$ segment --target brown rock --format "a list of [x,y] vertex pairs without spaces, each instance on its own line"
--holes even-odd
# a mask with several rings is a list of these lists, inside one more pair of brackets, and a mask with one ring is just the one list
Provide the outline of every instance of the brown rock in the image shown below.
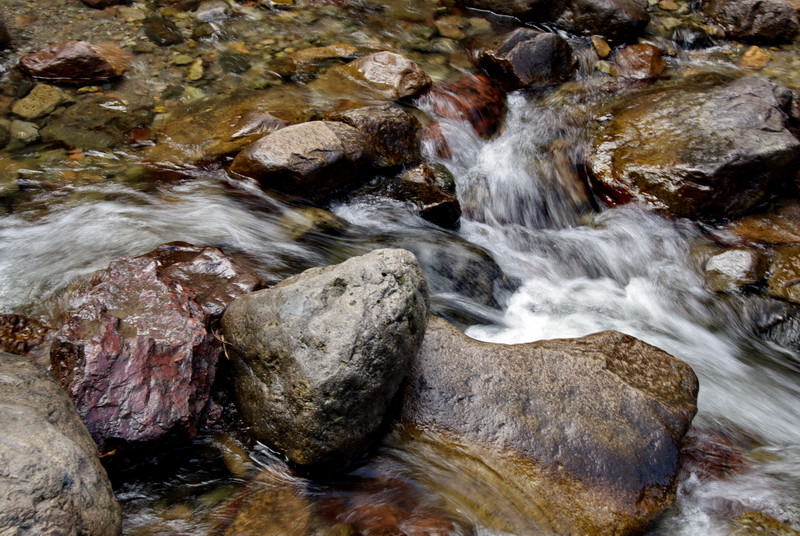
[[445,192],[435,184],[435,178],[433,173],[427,165],[423,164],[405,172],[397,178],[387,181],[377,192],[378,194],[398,200],[410,203],[422,218],[438,226],[449,229],[455,229],[459,227],[461,212],[460,204],[455,196]]
[[689,366],[658,349],[621,333],[605,332],[578,339],[545,341],[515,345],[490,344],[472,340],[441,319],[432,318],[405,388],[398,437],[406,452],[429,459],[446,456],[448,466],[430,477],[445,498],[478,510],[483,523],[497,530],[519,534],[640,534],[674,501],[680,443],[696,410],[697,379]]
[[791,42],[795,37],[800,26],[797,14],[789,2],[782,0],[705,0],[702,5],[706,13],[715,19],[724,27],[727,34],[732,37],[752,42],[775,43]]
[[192,437],[207,415],[217,359],[223,350],[212,333],[212,323],[227,301],[252,289],[257,278],[248,270],[231,261],[215,248],[201,248],[174,242],[141,257],[115,259],[110,266],[68,292],[65,300],[68,308],[64,322],[54,335],[50,353],[53,372],[70,395],[94,439],[102,449],[110,441],[136,442],[153,440],[178,431]]
[[3,18],[1,13],[0,15],[0,50],[7,48],[11,45],[11,37],[4,23]]
[[759,512],[749,511],[740,515],[735,521],[732,529],[729,533],[729,536],[800,536],[800,531],[795,530],[789,526],[766,514]]
[[771,56],[759,47],[754,45],[747,49],[742,56],[740,63],[743,67],[754,69],[761,69],[767,65],[771,60]]
[[608,57],[611,51],[609,44],[601,37],[596,35],[591,37],[591,41],[594,49],[600,59],[604,59]]
[[105,81],[119,76],[129,69],[133,55],[111,42],[93,44],[83,41],[65,41],[50,45],[38,52],[23,56],[19,61],[20,66],[33,77],[54,82],[81,84]]
[[371,54],[341,66],[336,66],[311,84],[312,88],[330,95],[344,95],[369,100],[398,100],[417,96],[430,87],[431,81],[425,72],[414,62],[397,53],[385,51]]
[[723,227],[747,243],[770,245],[787,245],[800,244],[800,203],[790,202],[769,213],[748,216],[735,221]]
[[493,85],[488,77],[481,75],[468,75],[453,83],[437,83],[420,98],[420,106],[438,116],[452,120],[468,122],[479,136],[491,136],[497,131],[504,106],[504,95],[502,91]]
[[768,295],[774,297],[784,299],[796,303],[800,303],[800,247],[796,246],[783,246],[778,248],[769,268],[769,273],[767,281],[768,285]]
[[85,4],[91,7],[99,9],[103,9],[115,5],[126,4],[130,2],[127,0],[80,0]]
[[365,135],[357,129],[343,123],[331,121],[314,121],[286,127],[260,139],[246,148],[237,155],[229,169],[233,174],[255,179],[265,188],[318,201],[338,189],[355,186],[362,178],[360,173],[366,165],[366,154],[368,150]]
[[647,44],[633,44],[625,47],[616,54],[615,61],[618,76],[636,79],[646,79],[655,78],[662,73],[666,66],[666,62],[662,57],[661,52],[657,47]]
[[48,338],[50,329],[32,319],[21,315],[11,314],[0,314],[0,351],[21,355],[27,354],[44,343]]
[[693,429],[684,437],[681,445],[680,480],[686,480],[693,475],[702,481],[721,479],[745,472],[748,468],[743,450],[725,437],[709,430]]
[[380,167],[389,167],[412,164],[420,161],[421,124],[415,117],[392,104],[384,104],[333,112],[328,115],[327,119],[342,122],[351,126],[364,133],[369,153],[374,164]]

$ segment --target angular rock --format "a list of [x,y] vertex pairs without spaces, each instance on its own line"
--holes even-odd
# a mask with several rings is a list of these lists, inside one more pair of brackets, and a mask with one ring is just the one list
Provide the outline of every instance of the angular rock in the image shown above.
[[791,42],[795,37],[800,26],[797,14],[791,4],[783,0],[705,0],[702,5],[706,13],[712,17],[724,27],[728,35],[735,38],[753,42],[770,43],[778,43]]
[[571,79],[577,71],[577,61],[573,49],[566,40],[554,33],[539,32],[531,29],[521,28],[501,38],[491,45],[482,48],[477,52],[479,66],[486,71],[490,78],[503,84],[506,92],[523,87],[538,87],[559,84]]
[[38,52],[26,55],[20,58],[19,63],[20,67],[35,78],[61,83],[78,84],[101,82],[120,76],[129,69],[132,58],[132,54],[122,49],[114,43],[108,42],[93,44],[83,41],[65,41],[50,45]]
[[447,456],[446,474],[431,475],[448,500],[478,503],[490,527],[515,534],[640,534],[674,501],[680,443],[696,411],[697,379],[688,365],[632,337],[615,332],[604,332],[578,339],[545,341],[515,345],[490,344],[472,340],[441,319],[432,318],[404,391],[398,438],[406,452],[430,457]]
[[105,150],[123,142],[134,128],[139,127],[147,121],[147,111],[135,108],[124,103],[119,99],[111,96],[90,96],[70,106],[59,116],[51,119],[40,132],[43,141],[62,144],[68,147],[77,147],[93,150]]
[[587,160],[593,192],[605,202],[613,205],[635,201],[674,216],[708,220],[739,216],[767,202],[792,183],[795,170],[800,158],[800,142],[786,129],[787,117],[785,111],[788,100],[786,90],[761,77],[747,77],[733,80],[701,75],[668,85],[646,89],[616,99],[597,112],[591,150]]
[[346,95],[350,98],[372,100],[397,100],[416,97],[431,86],[431,78],[414,62],[397,53],[385,51],[368,55],[343,65],[331,68],[327,73],[316,80],[310,86],[324,93],[340,95]]
[[625,47],[616,54],[614,61],[618,75],[625,78],[640,79],[648,79],[655,78],[663,72],[666,67],[666,63],[657,47],[649,44],[633,44]]
[[115,536],[121,533],[121,509],[115,498],[108,476],[99,461],[96,447],[68,397],[47,372],[23,358],[0,352],[0,446],[0,530],[0,534],[14,535],[28,534],[46,536]]
[[155,44],[161,46],[167,46],[182,43],[184,39],[178,27],[170,20],[166,18],[158,16],[148,16],[143,23],[143,30],[146,36]]
[[151,441],[173,433],[193,436],[210,412],[210,392],[222,348],[212,332],[213,322],[227,302],[252,289],[258,279],[250,270],[236,264],[214,247],[201,248],[182,243],[171,243],[140,257],[115,259],[109,266],[67,293],[65,321],[54,335],[50,356],[54,374],[69,393],[96,442],[103,448],[109,443]]
[[710,257],[705,264],[706,280],[712,291],[721,292],[738,290],[762,281],[765,275],[767,260],[764,254],[757,250],[745,248],[731,248],[718,253]]
[[430,111],[435,115],[452,120],[468,122],[479,136],[486,137],[493,135],[497,130],[504,107],[505,97],[504,93],[494,85],[490,79],[482,75],[468,75],[452,83],[435,83],[430,90],[420,97],[419,102],[420,107]]
[[333,266],[310,269],[267,290],[251,293],[236,300],[223,315],[222,326],[227,351],[232,360],[237,406],[256,437],[300,465],[317,466],[328,464],[327,470],[335,470],[360,453],[379,428],[386,411],[422,341],[428,314],[428,293],[425,279],[412,253],[402,250],[378,250]]
[[536,22],[551,22],[571,32],[586,35],[600,35],[615,41],[625,41],[640,35],[649,21],[646,4],[637,0],[515,0],[511,1],[499,0],[465,0],[464,4],[468,6],[514,16]]
[[314,121],[286,127],[260,139],[247,147],[236,156],[230,168],[232,173],[257,180],[265,188],[313,200],[319,200],[336,190],[357,184],[361,179],[361,172],[366,165],[368,148],[365,135],[360,131],[343,123],[331,121]]
[[391,167],[412,164],[420,161],[421,124],[415,117],[392,104],[377,105],[333,112],[327,115],[327,120],[343,122],[355,128],[364,133],[370,160],[379,167]]
[[50,330],[45,326],[35,320],[21,315],[11,314],[0,314],[0,351],[20,355],[25,355],[35,348],[41,345],[47,340]]
[[54,86],[43,84],[37,84],[26,96],[15,103],[12,107],[12,113],[28,121],[40,118],[54,111],[57,106],[67,101],[68,97],[62,90]]
[[258,139],[287,125],[306,121],[310,115],[309,105],[300,89],[293,87],[240,93],[204,99],[173,111],[154,130],[156,144],[145,152],[146,158],[155,165],[180,168],[215,161],[226,155],[236,153]]

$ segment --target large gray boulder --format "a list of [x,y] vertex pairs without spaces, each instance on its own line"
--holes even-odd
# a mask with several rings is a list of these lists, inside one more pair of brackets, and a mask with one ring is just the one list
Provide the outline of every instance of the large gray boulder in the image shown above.
[[37,535],[42,536],[113,536],[121,533],[121,511],[105,471],[99,461],[96,446],[68,397],[47,372],[23,358],[0,351],[0,482],[0,534],[7,536]]
[[404,388],[400,425],[392,437],[401,443],[405,459],[448,459],[439,472],[425,476],[448,500],[480,514],[485,525],[515,534],[640,534],[674,500],[680,443],[696,411],[697,380],[690,366],[635,338],[615,332],[604,332],[578,339],[545,341],[515,345],[490,344],[471,339],[443,320],[432,316],[419,353]]
[[515,0],[511,1],[499,0],[463,0],[466,6],[489,10],[497,13],[510,15],[537,22],[551,22],[573,33],[602,35],[612,40],[628,40],[638,36],[649,22],[649,17],[645,3],[635,0]]
[[800,26],[797,14],[793,6],[785,0],[705,0],[703,4],[704,10],[724,27],[729,36],[747,41],[765,43],[776,43],[791,42],[795,37]]
[[800,143],[787,128],[788,118],[786,110],[792,100],[789,91],[762,77],[746,77],[732,80],[713,75],[701,75],[667,85],[654,87],[620,97],[597,111],[588,163],[593,191],[604,201],[612,205],[635,201],[673,216],[709,220],[740,216],[771,200],[792,182],[800,156]]
[[410,361],[415,356],[424,335],[429,306],[426,282],[413,253],[403,250],[381,249],[334,266],[310,269],[269,289],[249,294],[234,301],[222,317],[222,329],[228,355],[232,361],[237,405],[256,437],[301,465],[341,464],[359,453],[376,432],[392,399],[405,375]]

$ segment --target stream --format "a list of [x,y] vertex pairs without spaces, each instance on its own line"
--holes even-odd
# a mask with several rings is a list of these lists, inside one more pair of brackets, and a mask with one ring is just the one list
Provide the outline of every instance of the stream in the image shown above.
[[[590,90],[579,100],[554,92],[519,91],[509,94],[501,133],[485,140],[455,121],[442,120],[442,131],[454,155],[444,160],[425,147],[427,159],[444,165],[453,174],[463,213],[458,231],[441,230],[390,199],[366,198],[339,201],[328,208],[349,225],[341,235],[317,234],[297,242],[292,224],[300,210],[259,190],[232,186],[224,169],[196,167],[175,180],[155,180],[144,171],[137,146],[84,152],[77,173],[67,150],[40,144],[0,151],[0,173],[14,173],[20,187],[0,211],[0,310],[46,319],[63,290],[75,279],[107,266],[114,256],[139,256],[170,240],[215,245],[244,259],[271,284],[309,267],[338,262],[389,243],[413,249],[421,257],[479,247],[496,261],[508,284],[496,289],[496,305],[479,299],[462,282],[454,283],[427,264],[433,310],[457,323],[471,338],[507,344],[580,336],[613,329],[642,339],[689,363],[700,379],[698,410],[690,434],[732,437],[743,446],[746,470],[720,478],[703,479],[693,475],[680,480],[676,503],[648,533],[654,535],[727,535],[738,512],[761,511],[800,530],[800,357],[795,350],[756,338],[751,327],[758,303],[744,296],[715,294],[706,287],[696,251],[710,240],[702,227],[687,220],[669,220],[636,207],[598,208],[578,197],[559,179],[564,160],[556,161],[548,148],[559,141],[570,166],[578,166],[586,149],[587,103],[594,98]],[[255,474],[266,487],[278,483],[302,486],[317,503],[359,493],[376,478],[395,479],[414,489],[419,501],[444,511],[454,520],[453,534],[506,536],[476,520],[480,516],[451,501],[428,482],[436,475],[447,479],[448,459],[413,459],[389,442],[376,446],[371,457],[339,479],[313,482],[295,473],[263,445],[244,442],[233,432],[217,428],[203,432],[195,442],[159,457],[141,459],[111,475],[124,513],[125,535],[207,534],[223,504],[246,487]],[[382,13],[388,22],[381,28],[374,20],[354,28],[344,15],[329,15],[330,39],[347,40],[362,47],[383,40],[402,52],[409,43],[409,5]],[[439,39],[419,63],[435,78],[469,70],[449,43]],[[669,58],[670,69],[731,69],[714,63],[734,46],[724,42],[702,55],[692,56],[671,41],[675,54]],[[214,23],[249,46],[258,11],[244,11],[240,17]],[[161,74],[139,80],[142,98],[185,81],[167,65]],[[245,74],[201,87],[205,97],[224,90],[225,84],[249,83]],[[605,75],[583,66],[578,80],[589,81]],[[796,76],[791,68],[776,67],[775,78],[787,80]],[[148,76],[153,65],[141,60],[134,76]],[[11,60],[7,56],[0,76],[9,76]],[[428,112],[418,103],[410,104],[417,114]]]

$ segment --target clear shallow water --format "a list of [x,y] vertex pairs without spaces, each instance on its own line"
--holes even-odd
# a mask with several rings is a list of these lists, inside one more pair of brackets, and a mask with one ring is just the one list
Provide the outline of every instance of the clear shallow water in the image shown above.
[[[472,320],[466,334],[478,339],[504,343],[579,336],[611,328],[639,337],[690,363],[702,381],[695,428],[743,440],[748,471],[722,479],[689,476],[681,482],[676,504],[651,534],[727,534],[733,517],[746,510],[763,511],[800,529],[800,374],[797,354],[754,338],[749,323],[747,300],[736,298],[722,299],[706,290],[691,246],[704,240],[700,231],[687,222],[671,222],[630,207],[596,212],[568,173],[583,155],[585,112],[577,103],[512,94],[503,133],[493,141],[482,141],[461,124],[443,122],[442,129],[456,155],[443,163],[454,173],[465,217],[458,233],[440,231],[412,214],[400,203],[379,199],[337,204],[331,210],[350,224],[350,231],[339,237],[316,235],[301,243],[292,240],[291,208],[256,191],[230,189],[222,173],[208,171],[176,182],[117,177],[107,169],[137,167],[135,155],[95,155],[98,174],[111,179],[36,189],[14,212],[0,216],[0,310],[48,317],[51,301],[76,278],[103,267],[116,255],[137,256],[171,240],[217,245],[254,265],[269,282],[311,266],[330,263],[386,244],[386,236],[431,250],[430,244],[446,249],[458,239],[485,248],[518,286],[498,296],[499,308],[480,303],[461,287],[439,284],[432,300],[436,310]],[[231,472],[223,443],[206,435],[177,459],[156,463],[155,476],[130,478],[117,492],[126,512],[126,534],[203,534],[214,524],[219,508],[258,471],[269,488],[288,484],[311,487],[318,500],[348,489],[342,482],[312,483],[295,474],[267,451],[256,447],[244,454],[251,459],[244,472]],[[478,516],[462,503],[451,503],[435,486],[458,470],[436,451],[410,453],[383,446],[352,478],[390,477],[426,485],[419,492],[455,517],[455,533],[500,536],[500,531],[475,524]],[[352,34],[359,43],[374,42],[372,34]],[[63,177],[64,169],[54,165],[41,171]],[[503,497],[504,490],[487,482],[488,492]],[[498,515],[519,516],[512,504]],[[388,33],[402,35],[402,29],[391,27]]]

